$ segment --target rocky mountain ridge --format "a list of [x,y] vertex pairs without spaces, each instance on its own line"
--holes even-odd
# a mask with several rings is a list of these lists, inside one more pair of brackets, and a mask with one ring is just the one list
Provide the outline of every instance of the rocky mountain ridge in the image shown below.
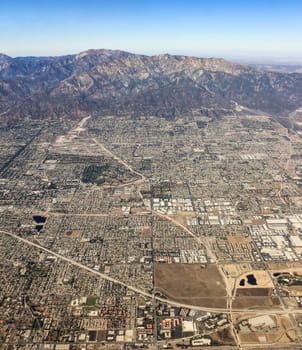
[[155,56],[138,55],[116,50],[115,51],[103,50],[90,50],[74,55],[54,57],[23,57],[13,58],[0,54],[0,115],[6,120],[16,120],[28,117],[41,119],[62,117],[77,118],[88,114],[145,115],[155,115],[173,118],[179,114],[189,112],[193,109],[234,109],[236,104],[270,113],[284,115],[302,106],[302,74],[296,73],[263,72],[251,67],[230,62],[217,58],[201,58],[185,56],[175,56],[167,54]]

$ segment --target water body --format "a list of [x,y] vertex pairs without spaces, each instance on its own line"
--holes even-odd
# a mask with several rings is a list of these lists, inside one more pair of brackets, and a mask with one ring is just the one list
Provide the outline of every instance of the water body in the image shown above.
[[257,281],[254,275],[252,274],[250,274],[246,276],[247,278],[247,280],[248,284],[253,285],[257,285]]
[[287,272],[283,272],[281,273],[277,272],[272,275],[275,277],[279,277],[281,275],[287,275],[291,274]]
[[241,279],[239,283],[240,286],[245,286],[246,282],[248,283],[246,284],[253,285],[257,285],[257,281],[254,275],[252,274],[250,274],[246,276],[246,278]]
[[38,224],[44,224],[46,221],[46,217],[38,215],[34,215],[36,216],[33,216],[33,220]]

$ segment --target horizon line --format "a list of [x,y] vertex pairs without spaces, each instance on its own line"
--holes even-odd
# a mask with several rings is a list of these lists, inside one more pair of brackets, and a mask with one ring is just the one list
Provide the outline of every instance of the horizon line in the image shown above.
[[206,53],[188,52],[181,52],[177,51],[171,52],[167,51],[152,52],[140,52],[136,50],[131,50],[115,48],[90,48],[82,50],[80,49],[77,51],[73,50],[69,52],[63,53],[65,52],[49,53],[49,54],[40,52],[42,53],[16,54],[18,55],[2,52],[0,53],[13,59],[18,58],[28,58],[32,57],[37,58],[72,56],[91,51],[118,51],[125,52],[130,54],[153,57],[154,56],[166,55],[177,56],[193,57],[200,58],[212,58],[229,60],[233,60],[236,62],[240,62],[248,64],[264,64],[287,65],[302,65],[302,56],[298,55],[293,55],[285,56],[279,55],[257,54],[251,54],[243,53],[235,55]]

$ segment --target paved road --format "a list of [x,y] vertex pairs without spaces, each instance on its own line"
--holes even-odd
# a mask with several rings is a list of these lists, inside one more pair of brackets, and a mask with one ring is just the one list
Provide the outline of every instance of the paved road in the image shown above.
[[129,289],[139,294],[151,299],[172,305],[172,306],[188,308],[198,311],[210,312],[215,313],[247,313],[259,315],[262,314],[272,315],[283,314],[302,314],[302,309],[297,308],[275,309],[270,308],[268,309],[235,309],[221,308],[200,307],[193,305],[180,303],[167,299],[156,296],[142,289],[132,286],[114,278],[95,270],[76,261],[70,258],[64,256],[49,249],[29,240],[7,231],[0,230],[0,233],[13,238],[23,243],[31,246],[38,249],[46,252],[72,265],[87,271],[88,272],[102,278],[117,284],[124,286]]
[[141,173],[135,170],[128,164],[120,158],[114,154],[100,142],[95,138],[92,138],[93,141],[106,153],[129,170],[131,172],[137,175],[142,178],[139,180],[144,180],[145,178],[145,176]]
[[48,253],[49,254],[54,256],[70,264],[80,268],[100,277],[112,282],[115,283],[122,285],[135,292],[150,298],[154,297],[153,296],[147,292],[141,289],[128,285],[123,282],[122,282],[93,269],[78,262],[70,258],[64,256],[49,249],[31,241],[22,237],[16,235],[10,232],[6,231],[0,230],[0,233],[4,234],[20,241],[26,244]]
[[[229,303],[227,308],[218,308],[200,307],[193,305],[180,303],[167,299],[156,296],[142,289],[132,286],[114,278],[95,270],[72,259],[64,256],[25,238],[18,236],[13,233],[1,230],[0,233],[4,234],[31,246],[48,253],[70,264],[87,271],[88,272],[102,278],[125,287],[139,294],[151,299],[172,305],[172,306],[189,308],[200,311],[219,313],[227,313],[232,315],[234,313],[243,313],[247,312],[253,314],[263,314],[263,313],[271,315],[282,314],[302,314],[302,309],[296,308],[288,308],[284,305],[283,308],[277,309],[237,309],[232,308],[232,303]],[[204,242],[190,230],[186,227],[167,215],[152,211],[153,215],[159,216],[166,220],[167,220],[182,228],[185,232],[196,240],[207,249],[207,253],[214,262],[216,259],[209,246]],[[134,182],[142,182],[146,179],[144,175],[134,169],[124,161],[115,155],[96,139],[94,137],[93,141],[100,146],[101,149],[116,160],[130,171],[140,177],[140,179]],[[58,215],[83,216],[106,216],[109,214],[70,214],[48,213],[54,216]],[[78,131],[83,128],[90,116],[88,116],[81,121],[72,131]],[[228,295],[228,299],[232,298],[229,288],[227,288]],[[228,282],[226,280],[226,287],[228,286]],[[143,196],[139,193],[143,201]],[[221,272],[223,277],[225,276],[221,270]]]

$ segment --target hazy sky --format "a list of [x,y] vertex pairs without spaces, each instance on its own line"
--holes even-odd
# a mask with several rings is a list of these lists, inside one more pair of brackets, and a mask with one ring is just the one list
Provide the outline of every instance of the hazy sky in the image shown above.
[[170,0],[39,0],[0,0],[0,52],[13,56],[26,55],[53,55],[73,53],[92,48],[120,49],[140,53],[155,54],[167,52],[203,56],[213,56],[251,58],[273,57],[302,60],[302,0]]

